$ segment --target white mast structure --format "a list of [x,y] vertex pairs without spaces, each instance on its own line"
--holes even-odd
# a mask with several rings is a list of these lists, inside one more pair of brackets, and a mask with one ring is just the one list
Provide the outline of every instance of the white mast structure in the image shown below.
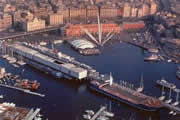
[[140,86],[141,87],[137,88],[137,92],[142,92],[144,88],[143,79],[143,75],[142,73],[141,78]]
[[[102,43],[102,25],[100,21],[100,15],[99,11],[97,15],[98,23],[98,38],[100,39],[96,40],[96,39],[89,31],[81,26],[81,28],[80,26],[81,30],[83,30],[91,39],[92,40],[97,44],[97,45],[102,46],[107,42],[110,40],[111,40],[111,39],[114,35],[114,33],[110,32],[108,33]],[[95,3],[91,0],[92,1],[91,4],[92,2]]]

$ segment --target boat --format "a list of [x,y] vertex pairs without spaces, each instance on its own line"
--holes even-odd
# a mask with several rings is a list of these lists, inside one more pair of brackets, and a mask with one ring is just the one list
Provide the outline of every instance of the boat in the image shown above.
[[42,46],[44,46],[48,44],[45,42],[42,42],[38,43]]
[[53,44],[54,43],[55,44],[59,44],[65,42],[62,40],[54,40]]
[[4,59],[7,59],[8,55],[6,54],[4,55],[2,55],[3,60]]
[[86,110],[85,112],[90,115],[92,115],[90,116],[94,115],[94,111],[90,110]]
[[114,117],[114,113],[106,111],[105,111],[102,113],[106,116],[110,117]]
[[151,56],[147,57],[144,58],[145,61],[159,61],[159,59],[158,55],[152,54]]
[[100,80],[94,80],[90,81],[90,86],[89,84],[90,89],[96,92],[104,95],[111,98],[123,103],[141,110],[148,111],[156,111],[161,108],[162,108],[163,105],[161,100],[160,102],[160,100],[150,96],[148,96],[142,93],[140,93],[135,90],[124,86],[116,83],[113,83],[113,79],[111,75],[110,78],[109,83],[106,82],[108,81]]
[[12,57],[9,59],[9,63],[12,64],[16,62],[17,61],[16,58]]
[[19,66],[18,65],[13,63],[13,65],[12,63],[13,67],[19,68]]
[[24,61],[17,61],[17,64],[22,66],[26,64]]
[[40,82],[39,84],[36,80],[32,81],[25,79],[21,80],[19,79],[17,80],[16,81],[15,86],[21,88],[25,89],[36,90],[40,87]]
[[96,119],[99,120],[109,120],[109,118],[104,116],[100,116]]
[[83,118],[87,120],[90,120],[91,118],[91,116],[89,115],[83,115]]
[[156,48],[149,48],[148,51],[152,53],[158,53],[160,51]]
[[176,76],[179,80],[180,78],[180,71],[177,71],[176,74]]
[[88,48],[84,49],[78,49],[78,52],[82,55],[86,56],[91,55],[97,55],[101,54],[100,50],[96,48]]

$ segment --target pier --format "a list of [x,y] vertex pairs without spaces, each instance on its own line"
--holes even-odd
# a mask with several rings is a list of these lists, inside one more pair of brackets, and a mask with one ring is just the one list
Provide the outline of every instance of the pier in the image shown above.
[[38,107],[35,111],[32,109],[30,111],[26,116],[25,119],[22,120],[34,120],[32,119],[37,118],[35,117],[39,114],[40,110]]
[[37,92],[32,92],[29,90],[24,89],[20,88],[19,88],[12,86],[1,84],[0,85],[2,87],[4,87],[13,89],[21,91],[25,93],[26,93],[38,96],[42,97],[46,97],[45,96],[44,94],[36,93]]
[[[180,114],[180,109],[178,105],[179,103],[179,97],[180,89],[177,89],[175,85],[171,83],[167,82],[164,80],[164,82],[162,82],[158,80],[157,83],[159,85],[162,87],[162,96],[160,98],[161,101],[163,101],[162,103],[163,107],[168,109],[176,113],[176,114]],[[169,94],[168,98],[165,102],[163,100],[165,99],[164,92],[165,94],[164,89],[164,88],[168,88],[169,90]],[[172,91],[176,92],[177,93],[175,102],[174,103],[170,103],[173,101],[171,97],[172,93]]]
[[175,113],[180,114],[180,108],[176,106],[170,105],[172,104],[163,103],[163,105],[166,109],[167,108],[172,111],[177,112]]
[[99,118],[99,115],[107,108],[104,106],[100,108],[96,114],[94,114],[94,116],[89,120],[95,120],[98,116]]

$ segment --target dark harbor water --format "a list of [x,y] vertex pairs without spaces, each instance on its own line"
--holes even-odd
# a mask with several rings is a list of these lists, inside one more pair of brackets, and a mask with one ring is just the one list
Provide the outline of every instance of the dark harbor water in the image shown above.
[[[0,94],[4,94],[4,99],[0,100],[2,102],[6,101],[16,103],[17,106],[28,107],[40,107],[43,115],[50,120],[82,120],[82,115],[86,109],[98,110],[101,105],[107,105],[111,111],[115,113],[115,117],[111,120],[180,120],[180,116],[179,118],[171,116],[168,116],[168,111],[164,111],[153,113],[147,113],[128,106],[124,104],[111,100],[101,95],[96,94],[90,91],[85,83],[78,84],[78,83],[71,81],[60,79],[59,80],[55,79],[28,66],[25,66],[25,72],[23,77],[28,78],[33,80],[37,80],[42,84],[38,92],[43,93],[47,96],[44,98],[39,97],[21,93],[10,89],[2,88],[0,90]],[[133,46],[122,43],[115,43],[117,44],[110,45],[103,48],[101,55],[95,56],[82,56],[77,53],[71,49],[68,45],[63,44],[55,46],[62,52],[74,57],[78,60],[91,66],[101,73],[108,73],[112,72],[114,78],[114,82],[118,82],[120,80],[126,80],[130,83],[134,83],[137,87],[139,86],[141,73],[143,73],[144,79],[144,84],[145,88],[144,93],[158,97],[161,95],[160,89],[156,85],[156,80],[161,79],[162,76],[168,81],[176,84],[179,89],[180,87],[180,80],[177,80],[175,75],[176,69],[176,65],[171,63],[148,63],[144,62],[143,57],[144,52],[140,49]],[[23,68],[15,68],[8,64],[7,61],[1,59],[0,65],[6,68],[8,72],[19,74]],[[175,96],[175,93],[172,94]]]

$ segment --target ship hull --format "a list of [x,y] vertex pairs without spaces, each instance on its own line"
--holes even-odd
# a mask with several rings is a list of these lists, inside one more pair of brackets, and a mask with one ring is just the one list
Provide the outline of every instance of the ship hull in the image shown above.
[[161,108],[156,107],[152,107],[146,106],[142,104],[135,104],[119,97],[107,92],[102,89],[98,88],[98,86],[94,86],[96,85],[90,83],[90,86],[89,86],[91,90],[92,90],[96,92],[104,95],[110,98],[118,101],[128,105],[132,107],[136,108],[140,110],[152,112],[156,111]]

